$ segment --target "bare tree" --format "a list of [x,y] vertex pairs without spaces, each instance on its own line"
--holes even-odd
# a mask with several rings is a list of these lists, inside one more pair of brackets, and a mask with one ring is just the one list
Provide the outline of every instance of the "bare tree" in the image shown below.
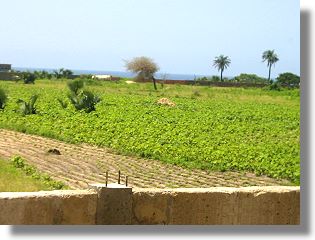
[[127,60],[125,66],[127,70],[137,74],[137,80],[143,80],[152,79],[155,90],[157,90],[156,84],[156,80],[154,77],[154,73],[155,73],[159,70],[159,66],[153,61],[153,59],[146,57],[142,56],[140,57],[136,57],[129,61]]

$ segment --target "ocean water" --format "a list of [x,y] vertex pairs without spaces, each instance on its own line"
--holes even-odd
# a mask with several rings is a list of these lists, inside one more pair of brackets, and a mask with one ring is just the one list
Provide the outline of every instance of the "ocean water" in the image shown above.
[[[110,75],[125,78],[131,78],[137,76],[134,74],[129,72],[119,71],[110,71],[90,70],[74,70],[70,69],[72,70],[74,74],[79,74],[77,75],[84,74],[93,74],[106,75]],[[155,76],[157,79],[178,80],[194,80],[195,78],[204,77],[205,75],[185,74],[175,74],[169,73],[171,74],[165,73],[167,74],[161,73],[156,73]],[[31,68],[13,67],[13,70],[22,71],[31,71],[29,72],[44,70],[51,73],[57,69],[41,68]]]

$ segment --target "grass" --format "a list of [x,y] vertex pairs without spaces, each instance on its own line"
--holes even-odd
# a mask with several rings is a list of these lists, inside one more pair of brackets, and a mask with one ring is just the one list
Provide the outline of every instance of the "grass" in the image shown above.
[[30,176],[28,176],[20,169],[15,168],[10,162],[0,159],[0,192],[30,192],[44,190],[50,190],[50,188],[43,182],[39,180],[34,179]]
[[[76,111],[70,103],[64,110],[56,99],[61,98],[67,101],[67,92],[66,81],[60,80],[56,81],[40,80],[34,85],[28,85],[10,82],[0,82],[0,87],[8,93],[9,100],[4,111],[0,112],[0,127],[44,136],[74,143],[87,143],[95,145],[109,147],[123,154],[130,154],[142,157],[155,159],[189,168],[196,168],[205,170],[236,171],[249,171],[259,175],[263,174],[271,177],[287,179],[299,185],[300,171],[299,143],[300,129],[300,119],[299,90],[269,91],[262,89],[225,88],[176,85],[165,85],[157,91],[153,90],[152,84],[127,84],[123,81],[117,83],[86,80],[86,89],[96,93],[103,99],[100,103],[96,105],[96,111],[88,114]],[[17,111],[16,99],[28,99],[33,94],[40,94],[37,104],[38,114],[22,117]],[[161,97],[166,97],[177,103],[175,107],[160,106],[155,103]]]
[[6,161],[0,159],[0,192],[27,192],[43,190],[50,190],[69,189],[62,182],[51,179],[51,177],[38,171],[35,167],[28,164],[21,157],[17,156],[12,158],[11,162]]

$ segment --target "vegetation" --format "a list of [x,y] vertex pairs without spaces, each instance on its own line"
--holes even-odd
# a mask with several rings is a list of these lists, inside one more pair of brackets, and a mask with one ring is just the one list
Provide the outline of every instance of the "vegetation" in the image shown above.
[[290,87],[299,87],[300,81],[300,77],[292,73],[288,72],[287,72],[279,75],[276,80],[281,84]]
[[277,55],[274,51],[275,50],[266,50],[267,51],[263,52],[263,55],[262,56],[263,62],[267,61],[267,67],[269,68],[268,81],[270,81],[271,73],[271,68],[279,59]]
[[268,83],[268,80],[264,78],[260,77],[255,74],[249,74],[244,73],[240,74],[241,75],[235,77],[234,80],[235,82],[246,83]]
[[18,99],[17,102],[20,106],[19,107],[19,112],[23,115],[37,114],[36,113],[36,109],[35,104],[38,98],[38,95],[33,95],[29,98],[31,99],[27,102],[21,99]]
[[220,78],[222,82],[223,80],[223,71],[228,68],[231,62],[230,58],[227,56],[221,55],[217,57],[215,57],[214,63],[213,61],[213,66],[215,66],[218,70],[219,72],[220,70]]
[[21,75],[21,77],[25,84],[34,84],[36,79],[36,75],[34,73],[28,72],[23,72]]
[[281,89],[281,87],[279,83],[277,82],[273,82],[273,83],[269,85],[268,89],[271,90],[276,91],[280,91]]
[[149,79],[153,81],[154,89],[157,90],[156,82],[156,78],[155,80],[154,75],[159,69],[158,65],[151,59],[147,57],[141,56],[143,57],[137,57],[129,61],[126,61],[126,68],[127,70],[137,74],[137,80],[140,81]]
[[57,79],[62,79],[60,78],[69,79],[73,74],[73,72],[71,70],[62,68],[58,70],[54,70],[54,77]]
[[[206,170],[237,171],[250,171],[259,175],[263,174],[276,178],[286,178],[299,185],[300,167],[299,145],[300,127],[300,119],[299,90],[267,91],[263,89],[209,88],[196,86],[174,85],[169,85],[158,91],[153,91],[149,84],[127,84],[122,81],[116,83],[95,81],[95,85],[86,86],[87,90],[95,92],[101,96],[104,101],[99,103],[96,111],[87,114],[83,111],[78,111],[71,105],[66,109],[60,108],[60,104],[57,99],[66,97],[66,82],[59,81],[38,80],[36,85],[32,86],[10,82],[0,82],[0,88],[4,89],[10,97],[6,107],[0,114],[0,127],[12,129],[33,134],[37,134],[75,143],[88,143],[112,148],[123,154],[134,154],[143,157],[156,159],[189,168],[197,168]],[[22,118],[15,111],[17,98],[25,98],[40,93],[41,97],[37,104],[40,114],[26,116]],[[157,104],[157,100],[166,97],[176,104],[172,107]]]
[[[25,170],[21,167],[16,167],[14,162],[21,161],[14,157],[12,162],[11,162],[0,159],[0,192],[19,192],[24,191],[31,192],[29,191],[49,190],[66,188],[64,184],[52,180],[49,176],[45,175],[40,175],[34,172],[30,174],[31,170]],[[27,169],[33,168],[28,165]],[[23,160],[24,166],[25,168],[25,164]]]
[[46,174],[43,174],[38,171],[35,167],[26,163],[21,157],[17,156],[16,156],[11,159],[11,161],[13,166],[22,170],[26,175],[30,176],[34,179],[42,181],[45,185],[46,185],[52,190],[65,188],[65,184],[63,182],[52,180],[51,177]]
[[41,71],[34,71],[33,74],[34,74],[36,78],[41,79],[51,79],[53,76],[54,75],[44,70]]
[[[84,86],[84,82],[81,80],[73,80],[75,81],[68,82],[68,86],[71,92],[68,96],[68,97],[70,101],[77,110],[83,110],[87,113],[94,111],[95,111],[95,106],[99,101],[100,103],[100,98],[89,91],[83,90],[82,89]],[[59,102],[63,108],[67,108],[66,103],[59,99],[58,100]]]
[[220,81],[220,77],[218,76],[213,76],[209,77],[203,77],[195,78],[195,82],[197,83],[201,81],[207,81],[214,82],[218,82]]
[[5,90],[0,89],[0,109],[4,109],[6,101],[7,101],[7,96],[5,92],[3,91]]

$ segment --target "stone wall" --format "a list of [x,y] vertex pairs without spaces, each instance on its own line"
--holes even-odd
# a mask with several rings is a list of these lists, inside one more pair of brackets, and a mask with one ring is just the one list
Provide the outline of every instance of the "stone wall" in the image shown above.
[[300,224],[300,187],[256,187],[234,188],[194,188],[172,189],[139,189],[113,185],[92,184],[90,190],[80,190],[76,191],[68,190],[60,191],[25,193],[0,193],[0,224],[120,224],[163,224],[226,225],[277,224]]

